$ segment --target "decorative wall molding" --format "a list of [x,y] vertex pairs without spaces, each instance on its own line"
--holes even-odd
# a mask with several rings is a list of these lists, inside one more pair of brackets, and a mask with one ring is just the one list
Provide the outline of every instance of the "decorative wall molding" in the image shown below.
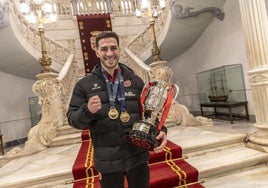
[[5,2],[3,6],[2,2],[0,2],[0,28],[2,28],[8,26],[9,22],[9,3],[7,2]]
[[268,85],[268,68],[264,68],[260,69],[257,69],[249,71],[248,70],[249,82],[250,82],[252,86],[265,85],[263,84]]
[[195,11],[191,11],[195,8],[189,7],[184,8],[180,3],[175,1],[177,0],[172,0],[171,3],[171,9],[172,17],[178,19],[183,19],[191,17],[196,17],[203,13],[209,12],[213,14],[213,16],[222,21],[224,19],[225,15],[225,13],[220,9],[216,7],[208,7]]

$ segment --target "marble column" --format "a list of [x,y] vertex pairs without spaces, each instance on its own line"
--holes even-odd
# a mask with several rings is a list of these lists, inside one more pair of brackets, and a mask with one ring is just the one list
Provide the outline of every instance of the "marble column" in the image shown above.
[[252,92],[256,122],[254,125],[256,128],[256,132],[249,136],[247,145],[252,148],[258,149],[263,151],[268,152],[268,23],[267,6],[268,0],[239,0],[241,13],[242,24],[244,35],[246,47],[248,64],[249,68],[248,74],[249,78],[249,82],[252,88]]

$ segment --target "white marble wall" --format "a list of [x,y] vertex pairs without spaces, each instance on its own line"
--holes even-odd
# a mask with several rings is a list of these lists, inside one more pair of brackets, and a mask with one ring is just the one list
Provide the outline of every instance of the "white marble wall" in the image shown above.
[[15,76],[2,72],[0,72],[0,86],[1,90],[0,95],[0,130],[3,135],[3,139],[4,143],[18,139],[27,137],[29,129],[30,129],[31,125],[30,113],[28,101],[28,97],[34,96],[32,90],[32,86],[34,82],[33,80],[26,79]]
[[26,118],[28,119],[17,120],[5,122],[0,123],[1,134],[3,134],[3,139],[4,143],[9,143],[9,142],[18,140],[26,138],[30,129],[32,125],[31,120],[30,118]]
[[247,74],[248,68],[245,46],[240,13],[239,4],[239,0],[226,0],[224,7],[225,17],[223,21],[214,18],[203,34],[189,50],[169,62],[170,67],[174,70],[176,70],[173,79],[174,82],[179,85],[180,91],[179,102],[188,107],[190,111],[200,111],[198,93],[196,79],[196,73],[200,72],[224,65],[235,64],[242,64],[243,72],[244,76],[247,99],[249,102],[249,114],[254,115],[252,100],[252,96],[251,89],[248,82],[248,78]]

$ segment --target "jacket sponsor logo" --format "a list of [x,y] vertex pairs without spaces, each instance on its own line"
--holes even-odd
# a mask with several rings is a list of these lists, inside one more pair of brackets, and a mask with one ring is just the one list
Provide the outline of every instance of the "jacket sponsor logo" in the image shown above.
[[124,80],[124,87],[130,87],[131,85],[131,81],[130,80],[126,80],[125,82]]
[[99,83],[94,83],[93,86],[92,90],[100,89],[101,87],[101,86],[97,84]]
[[129,91],[130,92],[125,92],[125,96],[130,96],[128,97],[132,96],[136,96],[134,93]]

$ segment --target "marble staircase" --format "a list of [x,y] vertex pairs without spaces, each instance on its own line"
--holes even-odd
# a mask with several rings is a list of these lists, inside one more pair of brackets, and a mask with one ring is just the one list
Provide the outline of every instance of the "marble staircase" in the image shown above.
[[[205,187],[218,188],[217,179],[222,187],[230,188],[235,187],[247,187],[248,184],[252,188],[261,180],[262,186],[255,187],[268,187],[268,182],[267,178],[263,172],[268,172],[266,164],[268,160],[268,154],[246,147],[245,142],[248,134],[224,128],[219,128],[215,126],[199,126],[195,127],[185,126],[175,126],[168,128],[168,139],[177,144],[183,147],[183,155],[189,163],[199,170],[199,178],[205,181],[203,184]],[[80,143],[61,146],[56,146],[30,156],[14,159],[3,166],[0,170],[0,188],[5,187],[30,187],[34,188],[41,187],[55,187],[72,188],[72,173],[71,169],[77,153],[80,147]],[[231,180],[233,176],[239,178]],[[228,180],[226,183],[224,176]],[[225,184],[229,184],[229,186],[223,186]]]
[[58,136],[52,140],[52,142],[50,146],[52,147],[64,145],[73,144],[81,142],[81,131],[72,127],[69,125],[65,125],[57,129],[58,133]]
[[[203,179],[212,178],[223,176],[234,173],[243,169],[253,168],[253,167],[267,163],[268,159],[268,154],[249,148],[245,146],[245,142],[247,137],[247,133],[239,133],[235,131],[231,130],[213,127],[202,127],[203,131],[200,132],[200,127],[191,127],[179,129],[177,127],[173,127],[169,129],[169,134],[168,138],[175,143],[179,145],[183,148],[183,155],[187,158],[186,161],[197,168],[199,171],[199,178]],[[267,183],[268,186],[268,180]]]

